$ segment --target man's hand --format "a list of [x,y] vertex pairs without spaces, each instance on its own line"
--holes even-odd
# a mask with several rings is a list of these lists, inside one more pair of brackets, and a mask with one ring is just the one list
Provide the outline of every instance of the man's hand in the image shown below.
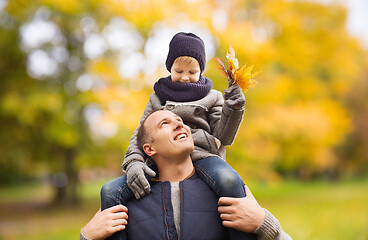
[[101,208],[90,221],[82,230],[83,235],[88,238],[94,240],[101,240],[106,238],[119,231],[124,230],[127,224],[128,216],[127,214],[128,210],[125,206],[121,205],[117,205],[102,211],[101,212]]
[[246,101],[245,98],[244,94],[238,84],[234,84],[229,87],[229,88],[224,90],[224,92],[225,104],[226,104],[231,108],[236,110],[240,109],[244,106]]
[[145,176],[145,173],[152,177],[156,176],[156,173],[147,166],[147,165],[140,161],[132,161],[127,167],[126,173],[127,175],[127,184],[133,193],[136,199],[139,199],[144,196],[150,192],[150,185]]
[[223,226],[233,228],[240,231],[252,233],[262,224],[265,218],[265,211],[258,203],[250,191],[249,188],[245,187],[246,191],[246,198],[239,198],[221,197],[219,200],[219,206],[218,210],[221,215],[219,216],[223,221]]

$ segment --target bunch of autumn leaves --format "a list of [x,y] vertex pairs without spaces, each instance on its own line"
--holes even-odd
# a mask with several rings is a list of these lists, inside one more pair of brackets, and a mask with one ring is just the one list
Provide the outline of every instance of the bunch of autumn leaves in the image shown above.
[[237,58],[235,56],[235,50],[230,46],[229,50],[227,53],[226,57],[228,61],[229,67],[227,70],[221,58],[215,58],[215,61],[219,64],[219,68],[229,80],[230,84],[238,84],[241,88],[243,91],[248,92],[249,87],[254,87],[257,83],[254,78],[255,77],[260,73],[256,72],[252,73],[252,72],[254,65],[248,66],[246,66],[246,64],[241,67],[239,67],[239,63]]

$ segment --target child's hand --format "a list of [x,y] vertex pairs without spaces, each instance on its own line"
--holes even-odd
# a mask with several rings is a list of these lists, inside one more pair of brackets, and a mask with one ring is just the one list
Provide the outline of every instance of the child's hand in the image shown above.
[[245,101],[245,97],[239,85],[238,84],[234,84],[229,87],[229,88],[224,90],[225,95],[224,96],[225,100],[225,104],[226,104],[231,108],[237,110],[241,109],[245,104],[246,100]]
[[129,164],[126,171],[127,177],[127,184],[133,193],[136,199],[140,199],[139,198],[144,196],[150,192],[150,185],[145,176],[145,173],[152,177],[153,177],[157,174],[152,170],[147,166],[147,165],[140,161],[134,161],[130,163]]

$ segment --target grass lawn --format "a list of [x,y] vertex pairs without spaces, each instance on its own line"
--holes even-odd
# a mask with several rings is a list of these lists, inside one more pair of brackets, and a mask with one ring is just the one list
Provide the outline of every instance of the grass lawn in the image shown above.
[[[284,230],[295,240],[311,239],[315,240],[322,239],[341,239],[368,240],[368,179],[360,180],[337,182],[306,182],[286,181],[281,184],[269,186],[260,184],[254,184],[249,186],[261,205],[271,211],[280,221]],[[82,186],[81,191],[84,201],[77,207],[50,208],[45,201],[52,195],[48,186],[27,186],[15,188],[0,188],[0,240],[15,240],[19,239],[38,240],[48,239],[59,240],[78,239],[79,230],[92,217],[99,207],[99,190],[105,181],[98,181]]]
[[279,220],[284,230],[295,239],[311,239],[316,240],[321,239],[341,239],[368,240],[368,180],[361,181],[349,181],[333,183],[329,182],[312,182],[307,183],[295,182],[286,182],[281,185],[269,187],[265,186],[253,186],[253,193],[263,207],[265,207],[273,213]]

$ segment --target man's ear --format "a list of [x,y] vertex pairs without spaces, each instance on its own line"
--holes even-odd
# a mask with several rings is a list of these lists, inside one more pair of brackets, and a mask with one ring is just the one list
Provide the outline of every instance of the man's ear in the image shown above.
[[152,156],[155,154],[156,154],[156,152],[154,148],[151,144],[147,143],[146,142],[143,146],[143,149],[146,154],[151,157]]

